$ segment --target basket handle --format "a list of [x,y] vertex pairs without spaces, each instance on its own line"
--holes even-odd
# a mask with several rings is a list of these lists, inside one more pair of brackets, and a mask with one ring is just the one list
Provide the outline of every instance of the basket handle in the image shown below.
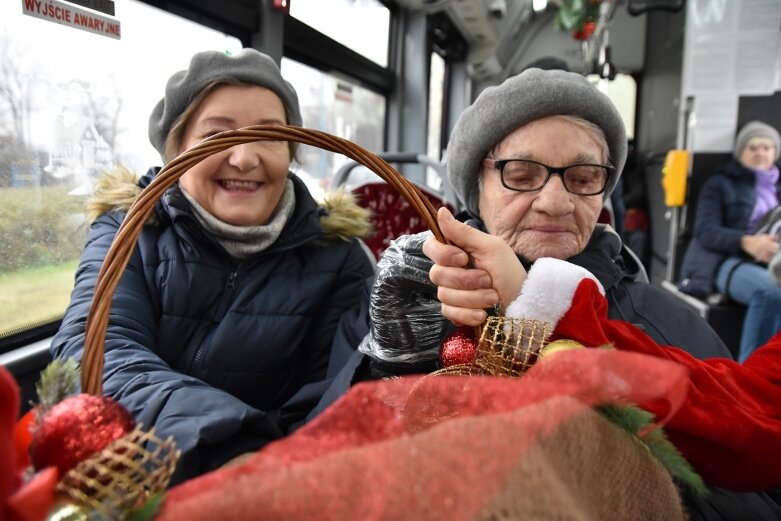
[[425,221],[437,239],[447,243],[437,224],[436,210],[420,190],[382,159],[348,140],[317,130],[285,125],[256,125],[217,134],[183,153],[166,165],[138,196],[129,209],[109,249],[97,279],[92,303],[87,317],[82,365],[82,392],[98,395],[102,395],[105,337],[108,324],[112,295],[128,263],[139,234],[158,200],[184,173],[207,157],[236,145],[265,140],[292,141],[339,153],[367,167],[399,191]]

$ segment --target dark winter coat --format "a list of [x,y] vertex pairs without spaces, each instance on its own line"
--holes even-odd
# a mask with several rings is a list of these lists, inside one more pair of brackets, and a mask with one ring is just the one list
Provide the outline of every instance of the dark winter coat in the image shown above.
[[[697,358],[723,357],[732,358],[729,350],[711,327],[684,302],[658,287],[648,283],[636,258],[625,250],[616,232],[606,225],[598,225],[583,252],[567,260],[592,272],[604,287],[609,305],[608,315],[612,319],[618,319],[635,324],[659,344],[680,347]],[[340,330],[334,346],[332,367],[341,369],[319,406],[313,411],[313,415],[321,411],[354,382],[363,378],[425,372],[436,370],[436,359],[421,365],[378,363],[353,349],[369,331],[368,297],[362,309],[352,311],[355,317],[350,323],[352,327]],[[436,299],[436,288],[431,284],[430,299]],[[478,228],[483,228],[480,222],[474,220],[469,223]],[[446,332],[453,329],[432,324],[432,328],[440,328]],[[409,255],[422,256],[422,252],[404,252]]]
[[[182,453],[174,483],[210,470],[243,453],[255,450],[301,423],[323,391],[331,345],[340,318],[359,303],[365,278],[373,274],[373,266],[356,236],[367,229],[366,214],[348,196],[340,195],[328,210],[317,205],[299,179],[291,175],[295,189],[295,209],[276,242],[264,251],[241,261],[234,259],[198,225],[183,194],[176,186],[168,190],[157,205],[153,224],[145,225],[124,275],[114,295],[105,345],[104,393],[118,400],[136,419],[162,437],[173,436]],[[50,349],[55,357],[82,357],[84,326],[99,269],[130,202],[156,172],[151,171],[138,186],[116,178],[96,195],[99,216],[93,223],[76,276],[76,283],[66,315]]]
[[[756,200],[755,186],[756,182],[755,174],[737,161],[733,161],[718,168],[710,178],[705,182],[698,198],[694,226],[694,235],[688,246],[682,262],[679,288],[684,292],[700,297],[706,296],[712,292],[718,267],[727,257],[743,255],[740,245],[741,237],[752,232],[748,229],[750,219]],[[777,195],[781,194],[781,183],[777,187]]]

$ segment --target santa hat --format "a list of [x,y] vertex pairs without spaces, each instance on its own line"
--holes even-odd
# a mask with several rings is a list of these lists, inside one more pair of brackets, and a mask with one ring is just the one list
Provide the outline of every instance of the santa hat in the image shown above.
[[544,321],[550,323],[552,333],[551,339],[560,338],[576,339],[587,348],[611,344],[601,327],[584,327],[584,324],[597,324],[607,318],[607,302],[604,288],[595,276],[586,269],[568,262],[552,258],[541,258],[536,261],[529,272],[519,296],[507,307],[505,317]]

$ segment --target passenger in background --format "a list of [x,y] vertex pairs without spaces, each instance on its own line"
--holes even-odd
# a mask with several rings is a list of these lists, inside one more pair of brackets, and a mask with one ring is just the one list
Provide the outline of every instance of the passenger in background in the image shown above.
[[[356,237],[368,231],[367,214],[349,198],[331,199],[328,206],[318,206],[304,185],[289,169],[296,145],[282,141],[259,141],[235,146],[211,156],[191,168],[160,199],[152,221],[142,231],[124,275],[115,291],[105,343],[104,392],[122,404],[138,421],[164,438],[172,435],[182,453],[173,482],[179,482],[218,467],[283,435],[302,423],[324,389],[331,346],[340,318],[362,300],[365,279],[373,274],[373,266]],[[271,58],[251,48],[232,56],[212,50],[193,55],[188,69],[173,74],[149,119],[149,138],[165,162],[219,132],[260,124],[302,124],[297,94]],[[93,223],[78,271],[70,305],[50,348],[55,358],[82,358],[85,324],[100,267],[131,202],[161,169],[153,168],[141,179],[114,176],[103,181],[92,199]]]
[[781,150],[781,138],[773,127],[758,121],[752,121],[744,126],[737,135],[734,147],[734,160],[718,169],[703,186],[697,205],[693,237],[683,260],[680,287],[682,291],[699,296],[708,295],[714,288],[733,300],[748,306],[742,332],[738,360],[742,362],[759,346],[765,343],[781,329],[781,289],[773,283],[767,265],[779,249],[779,236],[770,232],[765,221],[779,205],[780,184],[778,167],[775,163]]

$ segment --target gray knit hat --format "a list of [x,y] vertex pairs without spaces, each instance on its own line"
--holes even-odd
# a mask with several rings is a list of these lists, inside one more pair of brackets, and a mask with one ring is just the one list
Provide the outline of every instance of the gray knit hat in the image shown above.
[[232,78],[247,84],[258,85],[269,89],[279,96],[285,108],[288,119],[287,124],[301,127],[302,119],[297,94],[291,84],[284,80],[276,63],[269,56],[251,48],[247,48],[232,56],[220,51],[204,51],[195,54],[192,58],[188,69],[176,72],[169,78],[165,90],[165,95],[154,107],[149,120],[149,138],[152,145],[163,155],[165,151],[165,141],[174,122],[184,112],[191,102],[204,88],[217,79]]
[[478,179],[483,158],[502,138],[523,125],[534,120],[555,115],[569,115],[579,117],[596,124],[605,134],[609,150],[609,159],[615,169],[610,176],[604,196],[608,198],[615,186],[626,161],[627,141],[623,120],[612,102],[579,74],[558,70],[544,70],[533,68],[507,79],[500,85],[485,89],[470,106],[461,114],[454,127],[448,144],[447,161],[448,176],[458,196],[472,215],[478,216]]
[[737,160],[750,140],[757,137],[761,137],[769,139],[775,144],[775,156],[774,161],[778,159],[781,152],[781,138],[776,130],[772,127],[762,122],[754,120],[743,126],[736,137],[733,154]]

